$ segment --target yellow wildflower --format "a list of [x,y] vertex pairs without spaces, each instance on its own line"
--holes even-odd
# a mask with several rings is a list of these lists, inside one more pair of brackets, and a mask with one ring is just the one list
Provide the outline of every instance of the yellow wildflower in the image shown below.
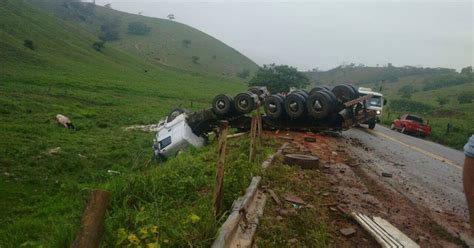
[[149,231],[153,234],[159,233],[158,232],[158,228],[155,224],[155,226],[150,227]]
[[131,233],[128,237],[129,242],[132,244],[138,245],[140,242],[136,235],[132,234]]
[[148,232],[146,228],[140,228],[139,232],[141,240],[142,239],[144,239],[148,237]]
[[190,219],[192,223],[196,223],[200,221],[200,217],[197,215],[193,213],[193,214],[190,215]]
[[158,247],[156,243],[148,243],[146,246],[146,248],[157,248]]

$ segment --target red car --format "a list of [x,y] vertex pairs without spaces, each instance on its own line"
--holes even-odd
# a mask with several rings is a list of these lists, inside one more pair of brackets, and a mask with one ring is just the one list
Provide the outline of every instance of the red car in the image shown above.
[[424,137],[428,136],[430,133],[431,129],[429,125],[424,123],[422,118],[419,117],[414,115],[405,114],[400,117],[392,122],[391,127],[392,130],[397,130],[403,133],[416,134],[421,136]]

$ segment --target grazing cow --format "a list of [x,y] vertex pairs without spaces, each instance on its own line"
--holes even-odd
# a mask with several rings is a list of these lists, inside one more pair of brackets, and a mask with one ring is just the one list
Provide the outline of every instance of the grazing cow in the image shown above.
[[69,118],[63,115],[59,114],[56,117],[57,123],[62,125],[66,128],[76,129],[75,128],[75,127],[69,119]]

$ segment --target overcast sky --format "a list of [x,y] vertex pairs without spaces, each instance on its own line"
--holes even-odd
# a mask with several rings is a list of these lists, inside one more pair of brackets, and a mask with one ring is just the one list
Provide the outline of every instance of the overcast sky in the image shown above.
[[344,62],[369,65],[392,63],[397,66],[406,65],[433,67],[446,67],[458,69],[474,64],[473,39],[474,7],[472,1],[330,1],[237,1],[227,0],[203,1],[117,0],[97,0],[97,4],[111,3],[114,9],[136,14],[140,12],[147,16],[164,18],[172,12],[176,17],[176,21],[192,26],[211,35],[238,50],[260,65],[269,63],[286,64],[294,66],[301,70],[306,70],[314,68],[329,69]]

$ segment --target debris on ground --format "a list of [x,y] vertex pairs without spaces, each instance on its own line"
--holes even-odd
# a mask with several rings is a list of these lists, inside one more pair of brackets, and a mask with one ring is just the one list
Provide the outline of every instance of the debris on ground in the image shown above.
[[379,217],[375,217],[371,218],[363,214],[353,212],[351,215],[363,228],[373,236],[382,247],[401,247],[418,248],[421,247],[402,232],[384,219]]
[[382,172],[382,176],[385,177],[389,177],[390,178],[394,176],[390,173],[384,172]]
[[112,174],[118,175],[122,174],[118,171],[112,170],[108,169],[110,170],[107,170],[107,173]]
[[61,147],[54,147],[56,148],[52,148],[44,152],[42,153],[46,155],[51,155],[59,153],[61,151]]
[[[304,142],[305,133],[291,132],[292,141],[286,151],[319,157],[322,169],[304,170],[299,168],[276,164],[267,173],[271,174],[264,177],[265,183],[284,199],[283,206],[279,205],[273,201],[268,202],[256,239],[256,243],[259,247],[278,246],[288,246],[287,241],[293,238],[298,238],[298,245],[310,247],[314,244],[314,236],[310,236],[307,230],[311,229],[314,233],[318,226],[324,225],[324,231],[317,230],[318,235],[328,235],[328,240],[317,245],[324,246],[349,247],[380,247],[373,237],[360,226],[354,226],[354,221],[349,217],[351,212],[359,212],[371,216],[379,216],[388,221],[411,239],[416,240],[421,247],[464,247],[464,243],[457,237],[446,231],[423,206],[415,204],[380,178],[381,173],[365,168],[377,162],[369,157],[360,157],[356,151],[364,150],[363,145],[357,139],[347,139],[340,137],[332,137],[315,134],[318,143]],[[304,208],[298,209],[291,207],[293,203],[283,198],[288,191],[304,200],[306,204]],[[341,231],[345,228],[353,228],[355,232],[346,237]],[[357,146],[357,150],[352,151],[351,146]],[[287,221],[280,221],[282,219],[292,218]]]
[[281,206],[282,204],[281,200],[279,198],[276,193],[272,190],[270,189],[265,190],[267,191],[275,202],[276,203]]
[[347,228],[343,228],[339,230],[341,233],[342,234],[345,236],[349,236],[357,232],[356,231],[354,228],[349,227]]
[[287,201],[298,204],[303,205],[305,205],[306,204],[304,200],[297,196],[293,194],[289,193],[288,193],[284,195],[284,199]]
[[134,125],[127,127],[124,128],[125,131],[131,131],[135,130],[147,132],[157,132],[158,130],[159,125],[157,124],[152,124],[148,125]]

